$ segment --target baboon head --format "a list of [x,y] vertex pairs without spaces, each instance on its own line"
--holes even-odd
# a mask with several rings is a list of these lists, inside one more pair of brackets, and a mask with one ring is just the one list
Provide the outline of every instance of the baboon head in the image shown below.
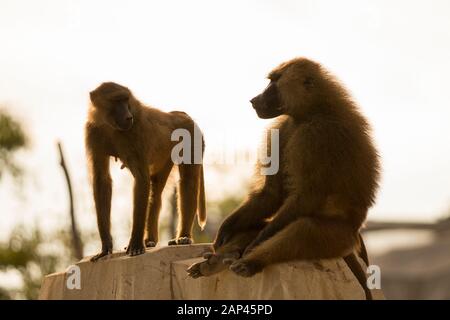
[[123,131],[129,130],[133,125],[133,116],[130,99],[132,99],[132,95],[129,89],[113,82],[105,82],[95,89],[94,91],[90,92],[90,98],[96,114],[99,119],[98,120],[109,125],[115,129]]
[[268,78],[270,82],[267,88],[260,94],[255,97],[250,101],[258,116],[264,119],[273,118],[283,114],[291,116],[295,118],[301,118],[310,112],[317,97],[318,88],[321,84],[321,76],[323,72],[320,65],[312,61],[305,58],[296,58],[280,65],[268,74]]

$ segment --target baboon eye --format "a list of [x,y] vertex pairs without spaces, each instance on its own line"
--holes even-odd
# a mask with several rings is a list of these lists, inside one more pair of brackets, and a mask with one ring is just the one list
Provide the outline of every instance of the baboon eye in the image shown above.
[[271,82],[276,82],[280,79],[281,75],[279,74],[270,74],[268,77],[268,78],[270,81]]
[[111,101],[114,102],[125,102],[129,100],[129,96],[124,94],[115,94],[117,95],[112,95],[110,98]]
[[269,79],[270,81],[268,85],[268,87],[272,85],[276,85],[279,78],[271,78]]

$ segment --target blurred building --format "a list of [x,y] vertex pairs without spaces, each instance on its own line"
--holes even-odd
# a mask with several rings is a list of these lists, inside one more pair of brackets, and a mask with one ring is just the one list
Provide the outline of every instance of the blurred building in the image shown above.
[[380,266],[382,275],[381,286],[384,293],[387,299],[450,299],[450,218],[435,224],[384,224],[384,226],[376,225],[369,226],[369,232],[375,230],[399,228],[400,229],[421,229],[428,230],[433,234],[432,241],[428,244],[412,248],[394,249],[385,254],[372,257],[371,263]]

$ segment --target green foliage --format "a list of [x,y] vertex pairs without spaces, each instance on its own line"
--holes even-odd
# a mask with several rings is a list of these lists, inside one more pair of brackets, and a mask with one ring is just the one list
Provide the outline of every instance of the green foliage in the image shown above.
[[234,195],[230,195],[216,202],[209,202],[207,205],[208,217],[208,221],[205,230],[201,231],[197,224],[194,224],[194,239],[199,243],[203,243],[212,242],[220,225],[227,216],[231,213],[242,203],[243,199],[241,196]]
[[234,196],[230,196],[223,199],[216,204],[217,206],[217,213],[219,217],[224,218],[230,214],[233,211],[243,202],[243,198],[242,197]]
[[[0,288],[0,299],[37,299],[43,276],[53,273],[60,267],[67,263],[68,258],[66,252],[70,252],[70,249],[65,248],[66,239],[64,234],[58,233],[53,236],[44,238],[40,230],[36,227],[31,230],[21,227],[17,227],[12,233],[10,239],[4,243],[0,243],[0,272],[6,272],[14,270],[19,273],[22,282],[20,289]],[[58,251],[58,244],[63,250]],[[48,249],[53,246],[53,250]]]
[[21,126],[19,122],[15,121],[11,116],[4,111],[0,110],[0,178],[4,172],[7,171],[15,177],[19,176],[22,172],[20,167],[16,164],[13,158],[13,154],[19,149],[27,146],[27,139],[26,135]]

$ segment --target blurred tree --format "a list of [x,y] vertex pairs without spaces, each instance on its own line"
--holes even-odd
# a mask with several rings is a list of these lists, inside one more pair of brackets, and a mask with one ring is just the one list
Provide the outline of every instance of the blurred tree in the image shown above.
[[[70,250],[72,241],[69,234],[64,231],[59,231],[52,235],[43,235],[37,226],[27,228],[19,226],[12,231],[10,239],[0,244],[0,272],[5,274],[1,276],[9,277],[12,274],[17,274],[20,280],[15,287],[0,285],[0,299],[37,299],[43,276],[54,272],[59,268],[65,268],[73,258],[68,252],[73,252]],[[5,111],[0,109],[0,178],[7,172],[16,179],[24,173],[14,157],[14,153],[28,145],[28,139],[20,123],[14,119]]]
[[69,214],[71,223],[72,243],[72,247],[74,251],[74,256],[78,259],[76,260],[80,260],[84,257],[83,243],[79,233],[76,221],[75,211],[74,204],[74,198],[72,189],[72,185],[68,168],[66,164],[61,142],[57,141],[57,145],[60,156],[60,164],[63,170],[65,176],[68,189],[69,197]]
[[22,172],[21,168],[17,165],[13,159],[13,155],[17,150],[26,146],[27,144],[27,138],[19,122],[15,121],[10,115],[3,110],[0,110],[0,179],[4,172],[8,172],[14,177],[18,177]]
[[0,299],[37,299],[43,276],[53,273],[59,268],[63,268],[68,265],[70,258],[65,252],[70,252],[70,241],[68,241],[69,235],[65,232],[58,232],[52,235],[47,235],[43,236],[39,228],[33,227],[31,230],[21,226],[14,229],[9,240],[0,244],[0,272],[7,272],[15,271],[19,274],[21,282],[14,288],[0,288]]

